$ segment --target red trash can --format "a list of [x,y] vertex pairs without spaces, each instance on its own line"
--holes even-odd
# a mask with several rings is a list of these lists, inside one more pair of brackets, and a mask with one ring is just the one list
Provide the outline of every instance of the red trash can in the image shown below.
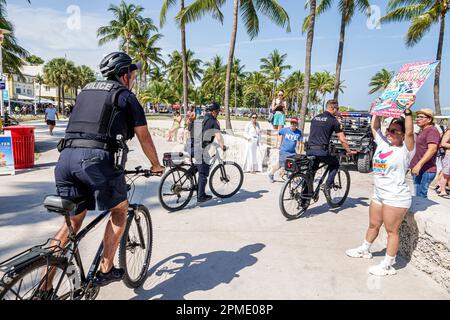
[[3,128],[6,131],[10,131],[11,133],[13,148],[13,153],[15,168],[16,169],[30,168],[34,166],[34,148],[35,144],[34,129],[36,128],[29,126],[11,126]]

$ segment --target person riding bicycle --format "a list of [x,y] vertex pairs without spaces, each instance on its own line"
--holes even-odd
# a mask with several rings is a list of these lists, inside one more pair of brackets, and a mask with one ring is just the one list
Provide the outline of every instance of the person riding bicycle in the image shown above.
[[[78,96],[73,112],[69,120],[65,136],[58,145],[58,149],[61,153],[55,169],[56,186],[58,195],[62,197],[83,199],[70,219],[75,232],[79,230],[88,210],[95,210],[97,204],[97,210],[110,210],[111,214],[104,235],[104,247],[100,270],[96,273],[95,285],[102,286],[122,279],[125,270],[113,267],[113,259],[125,227],[128,209],[127,192],[124,170],[127,148],[125,142],[136,135],[146,156],[152,164],[151,171],[162,175],[164,169],[159,162],[157,152],[147,126],[144,110],[131,90],[134,84],[138,67],[127,54],[120,52],[113,52],[104,57],[100,63],[100,71],[106,80],[92,82],[86,85]],[[60,241],[59,246],[64,247],[68,240],[68,229],[65,223],[54,238]]]
[[298,128],[298,121],[295,117],[290,120],[290,127],[283,128],[279,130],[276,148],[279,149],[279,158],[278,163],[274,163],[268,173],[269,180],[271,183],[275,183],[274,176],[275,172],[279,170],[280,168],[284,168],[285,162],[287,158],[293,156],[302,152],[302,141],[303,137],[302,133]]
[[333,132],[336,134],[340,142],[348,154],[354,154],[355,152],[350,149],[347,140],[339,122],[336,118],[336,115],[339,109],[338,102],[332,99],[326,102],[327,108],[325,112],[314,117],[311,122],[311,126],[309,138],[306,149],[306,156],[316,156],[312,170],[316,171],[322,162],[328,165],[330,170],[324,187],[324,193],[328,193],[333,185],[334,180],[339,168],[339,160],[336,155],[331,155],[329,148],[330,142]]
[[215,139],[217,143],[224,152],[226,149],[223,138],[220,132],[220,125],[217,117],[220,111],[220,105],[216,101],[206,106],[206,112],[203,119],[195,120],[191,128],[191,156],[195,159],[198,172],[199,172],[198,183],[197,202],[201,203],[212,199],[212,196],[205,193],[208,178],[210,169],[208,147]]

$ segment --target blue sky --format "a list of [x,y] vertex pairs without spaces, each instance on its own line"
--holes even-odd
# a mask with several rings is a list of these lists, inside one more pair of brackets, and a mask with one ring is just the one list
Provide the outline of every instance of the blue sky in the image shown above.
[[[98,48],[96,37],[97,28],[108,23],[112,16],[107,10],[110,4],[119,4],[120,1],[102,0],[89,1],[85,0],[33,0],[30,6],[26,0],[10,0],[8,4],[8,14],[16,28],[16,34],[21,45],[31,52],[40,56],[47,60],[59,56],[65,56],[79,64],[87,64],[95,69],[103,55],[118,48],[116,42]],[[412,48],[407,48],[404,43],[404,36],[408,28],[408,23],[394,23],[383,25],[379,28],[362,14],[357,13],[346,33],[342,78],[346,87],[339,103],[361,109],[367,108],[375,96],[367,95],[370,78],[381,68],[397,70],[405,63],[417,61],[432,60],[436,57],[438,29],[435,25],[422,41]],[[288,54],[287,61],[295,70],[303,70],[305,55],[305,38],[301,33],[301,24],[306,14],[303,0],[278,0],[290,14],[292,32],[288,33],[271,23],[268,19],[260,17],[260,35],[251,42],[241,22],[237,42],[236,55],[245,65],[247,71],[258,70],[260,65],[260,59],[267,56],[275,49]],[[187,45],[202,61],[207,61],[217,54],[226,60],[230,38],[232,11],[232,1],[228,1],[223,9],[225,20],[223,25],[208,17],[187,27]],[[334,73],[339,35],[340,17],[335,6],[317,19],[312,63],[313,71],[329,70]],[[441,78],[441,107],[450,109],[450,64],[447,58],[450,53],[450,28],[447,22]],[[167,24],[160,32],[165,36],[159,43],[165,54],[180,48],[180,38],[179,31],[172,20],[178,9],[172,9],[169,13]],[[429,107],[434,108],[433,97],[433,78],[430,78],[419,93],[415,108]],[[159,24],[159,12],[162,0],[136,0],[132,3],[141,5],[146,9],[144,14]],[[386,11],[386,0],[372,0],[371,4],[378,6],[382,16]],[[79,9],[80,22],[75,18]],[[450,110],[444,112],[450,114]]]

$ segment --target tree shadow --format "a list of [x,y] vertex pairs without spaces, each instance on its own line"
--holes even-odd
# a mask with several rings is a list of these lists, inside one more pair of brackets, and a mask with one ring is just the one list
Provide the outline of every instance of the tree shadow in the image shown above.
[[310,218],[321,214],[330,212],[336,214],[343,210],[344,210],[348,208],[355,208],[361,206],[368,207],[369,205],[369,201],[368,203],[369,198],[363,197],[356,198],[348,197],[342,206],[337,208],[331,208],[326,202],[317,207],[312,208],[307,210],[303,217],[308,218]]
[[234,278],[239,277],[238,271],[253,265],[259,260],[253,255],[263,249],[266,245],[259,243],[243,246],[237,251],[216,251],[193,256],[188,253],[182,253],[171,256],[159,262],[149,270],[147,281],[156,285],[147,290],[142,287],[134,290],[136,296],[131,300],[147,300],[151,299],[172,300],[184,300],[187,294],[197,291],[208,291],[216,287],[221,284],[229,284]]

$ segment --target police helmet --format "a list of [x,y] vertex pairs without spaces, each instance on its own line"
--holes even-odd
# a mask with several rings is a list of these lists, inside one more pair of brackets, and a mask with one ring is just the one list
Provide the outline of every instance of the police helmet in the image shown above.
[[206,111],[220,111],[220,105],[218,103],[214,102],[212,103],[207,105],[206,107]]
[[139,68],[136,64],[132,64],[132,60],[130,56],[123,52],[114,52],[105,56],[100,63],[100,71],[105,78],[113,78],[119,76],[120,71],[128,67],[130,72]]

